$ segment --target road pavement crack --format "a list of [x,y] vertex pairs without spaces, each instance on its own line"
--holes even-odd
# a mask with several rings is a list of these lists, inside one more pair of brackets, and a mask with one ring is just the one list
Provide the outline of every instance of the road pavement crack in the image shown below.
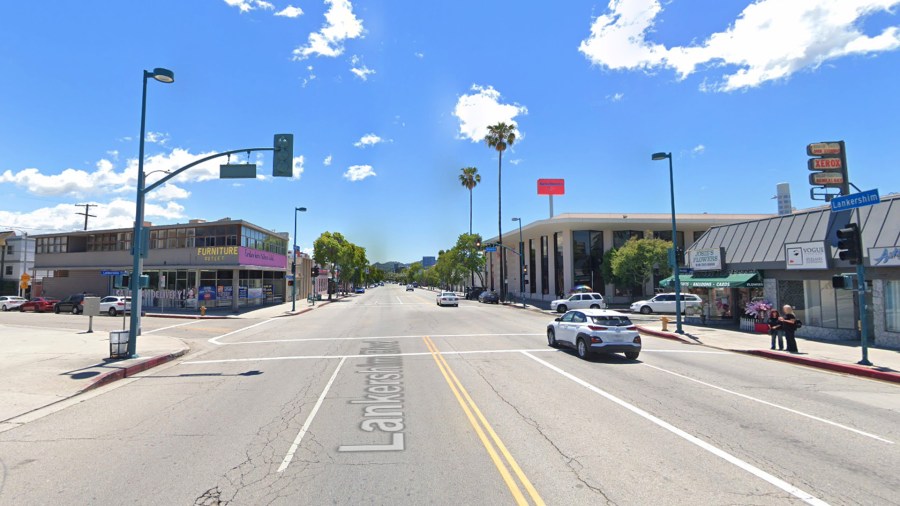
[[608,505],[616,505],[617,503],[610,499],[602,489],[589,483],[586,479],[581,476],[580,470],[585,468],[576,457],[567,455],[545,432],[542,426],[535,420],[521,411],[518,407],[505,398],[489,380],[485,375],[482,369],[467,359],[463,358],[478,374],[493,391],[498,398],[510,407],[527,423],[533,427],[558,454],[562,457],[568,468],[575,478],[591,491],[602,496]]

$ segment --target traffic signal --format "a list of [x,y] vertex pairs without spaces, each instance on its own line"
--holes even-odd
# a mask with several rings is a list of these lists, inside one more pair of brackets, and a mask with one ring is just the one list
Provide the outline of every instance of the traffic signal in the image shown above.
[[853,280],[851,275],[847,274],[840,274],[832,277],[832,287],[836,289],[846,289],[853,290]]
[[319,276],[319,267],[317,266],[313,266],[311,269],[311,276],[314,277],[314,278]]
[[293,173],[293,134],[276,134],[274,138],[273,171],[273,176],[278,177],[292,177]]
[[853,265],[861,264],[863,257],[860,233],[858,225],[854,223],[850,223],[844,228],[839,229],[836,233],[838,240],[837,245],[839,252],[839,258],[848,262]]
[[528,265],[526,264],[527,265],[523,265],[523,272],[526,277],[528,274]]

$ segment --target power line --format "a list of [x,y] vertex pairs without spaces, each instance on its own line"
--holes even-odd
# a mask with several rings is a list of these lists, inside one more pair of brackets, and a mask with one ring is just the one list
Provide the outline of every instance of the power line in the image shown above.
[[81,213],[74,213],[77,215],[81,215],[85,216],[84,229],[86,231],[88,227],[88,218],[97,216],[89,214],[90,207],[98,207],[98,204],[76,204],[77,207],[85,207],[85,212]]

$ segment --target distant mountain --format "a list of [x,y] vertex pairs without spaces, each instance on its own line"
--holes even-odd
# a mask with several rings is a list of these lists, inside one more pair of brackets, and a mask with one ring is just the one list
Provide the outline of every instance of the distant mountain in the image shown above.
[[395,273],[409,267],[409,264],[393,261],[378,263],[374,263],[373,266],[387,273]]

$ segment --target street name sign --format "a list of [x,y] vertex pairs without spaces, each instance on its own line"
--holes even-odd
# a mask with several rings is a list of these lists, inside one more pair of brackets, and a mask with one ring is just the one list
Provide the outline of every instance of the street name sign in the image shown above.
[[102,270],[101,273],[102,276],[115,276],[124,275],[126,271],[114,270]]
[[485,247],[484,250],[486,252],[496,252],[497,250],[497,248],[493,246],[488,246],[490,247]]
[[834,212],[841,211],[873,205],[880,202],[880,198],[877,189],[875,189],[844,196],[836,197],[831,200],[831,210]]

